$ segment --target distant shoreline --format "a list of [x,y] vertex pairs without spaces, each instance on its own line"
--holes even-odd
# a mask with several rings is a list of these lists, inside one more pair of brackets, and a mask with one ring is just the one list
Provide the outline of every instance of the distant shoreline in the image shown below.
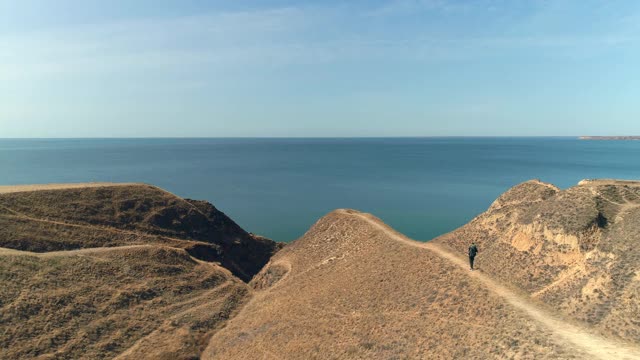
[[582,140],[640,140],[640,136],[580,136],[579,139]]

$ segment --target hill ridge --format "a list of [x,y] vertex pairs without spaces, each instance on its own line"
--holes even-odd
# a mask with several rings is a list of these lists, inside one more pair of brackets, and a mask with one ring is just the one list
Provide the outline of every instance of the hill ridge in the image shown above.
[[[533,319],[541,323],[562,338],[597,358],[602,359],[618,358],[623,359],[640,359],[640,348],[605,338],[583,328],[569,323],[556,314],[552,314],[521,295],[494,281],[489,276],[477,271],[469,272],[469,276],[481,282],[493,292],[499,295],[509,303],[523,312]],[[359,217],[386,233],[392,238],[410,246],[425,248],[431,250],[442,257],[462,268],[466,269],[468,266],[464,259],[457,256],[435,243],[424,243],[412,240],[391,228],[386,224],[368,214],[356,212],[352,210],[340,210],[340,213]]]
[[484,271],[502,283],[520,289],[569,318],[588,324],[604,335],[634,343],[640,342],[640,328],[636,320],[640,304],[637,300],[640,293],[638,270],[640,255],[637,245],[640,233],[640,180],[586,179],[574,186],[556,191],[535,182],[529,181],[514,186],[499,197],[491,207],[460,228],[436,238],[432,241],[462,253],[473,240],[483,249],[481,260],[484,264]]
[[20,250],[43,252],[87,247],[114,246],[145,243],[157,243],[187,249],[190,254],[202,260],[219,262],[247,283],[281,246],[273,241],[247,232],[224,213],[208,202],[183,198],[158,187],[142,183],[73,183],[61,184],[0,186],[0,246]]

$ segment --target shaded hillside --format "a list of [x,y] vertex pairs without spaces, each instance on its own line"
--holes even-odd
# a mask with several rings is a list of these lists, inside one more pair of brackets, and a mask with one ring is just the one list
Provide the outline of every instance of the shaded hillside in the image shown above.
[[39,252],[96,247],[154,243],[185,248],[193,255],[209,261],[218,261],[237,276],[246,281],[250,280],[279,248],[278,244],[268,239],[249,234],[223,213],[207,202],[183,199],[156,187],[139,184],[102,184],[87,187],[57,185],[51,190],[41,188],[31,192],[29,187],[18,188],[19,192],[0,192],[0,247]]
[[154,245],[95,249],[39,254],[0,249],[0,325],[0,359],[109,359],[123,353],[122,358],[133,359],[180,359],[197,358],[211,334],[221,327],[243,304],[251,294],[249,288],[225,269],[214,264],[195,260],[183,250]]
[[480,269],[503,281],[519,286],[533,296],[577,319],[590,323],[604,332],[635,342],[640,342],[640,217],[640,182],[604,180],[582,182],[577,186],[565,190],[537,181],[530,181],[516,186],[501,196],[488,210],[460,229],[436,239],[436,243],[447,245],[463,256],[470,242],[475,240],[481,249],[477,261]]
[[226,327],[214,335],[203,355],[203,359],[392,359],[409,358],[450,359],[529,358],[533,359],[584,358],[584,353],[562,342],[537,322],[511,306],[501,297],[484,287],[464,270],[430,250],[399,241],[356,211],[334,211],[316,223],[302,238],[282,249],[252,282],[257,294]]

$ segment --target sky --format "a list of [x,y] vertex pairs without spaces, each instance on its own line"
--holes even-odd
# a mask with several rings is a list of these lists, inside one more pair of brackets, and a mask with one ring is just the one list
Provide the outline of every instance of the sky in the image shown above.
[[107,0],[0,0],[0,138],[25,137],[323,137],[380,136],[527,136],[640,135],[640,1],[444,0],[293,1]]

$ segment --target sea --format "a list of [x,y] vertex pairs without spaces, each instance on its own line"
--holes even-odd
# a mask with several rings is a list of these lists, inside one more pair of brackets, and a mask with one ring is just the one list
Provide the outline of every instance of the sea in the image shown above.
[[280,241],[289,242],[301,236],[321,217],[336,208],[351,208],[374,214],[401,232],[417,240],[426,241],[457,228],[488,208],[497,197],[511,187],[529,179],[538,179],[566,189],[583,179],[601,178],[640,179],[640,141],[589,141],[566,137],[500,138],[425,137],[421,138],[250,138],[68,139],[0,139],[0,185],[87,182],[141,182],[156,185],[182,197],[209,201],[248,231]]

